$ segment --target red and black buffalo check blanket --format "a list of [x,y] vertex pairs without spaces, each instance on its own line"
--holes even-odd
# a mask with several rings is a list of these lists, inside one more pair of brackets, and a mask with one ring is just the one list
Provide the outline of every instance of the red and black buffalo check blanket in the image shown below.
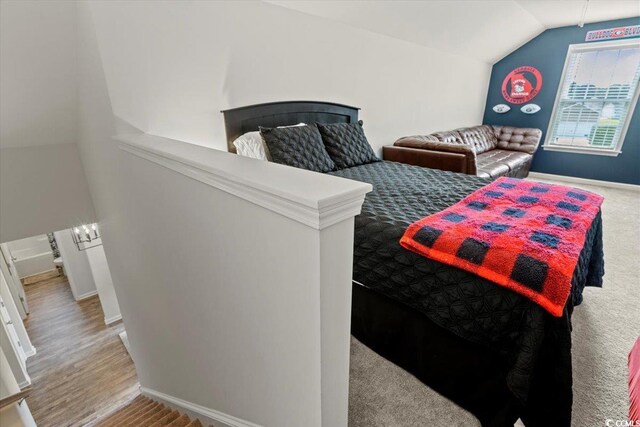
[[424,218],[410,225],[399,242],[403,247],[431,259],[466,270],[512,290],[530,299],[544,308],[554,316],[561,316],[571,289],[572,276],[585,242],[586,234],[598,212],[604,198],[594,193],[565,186],[502,177],[490,184],[474,192],[456,204],[436,214]]

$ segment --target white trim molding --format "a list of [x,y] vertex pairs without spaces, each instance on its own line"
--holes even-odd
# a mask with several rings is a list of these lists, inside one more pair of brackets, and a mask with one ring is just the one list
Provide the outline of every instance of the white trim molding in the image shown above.
[[92,291],[88,292],[78,296],[75,300],[77,302],[81,301],[94,296],[98,295],[97,289]]
[[366,194],[373,189],[369,184],[323,174],[317,174],[277,164],[251,159],[237,155],[149,134],[114,135],[124,151],[251,202],[313,228],[321,230],[359,214]]
[[640,185],[598,180],[560,175],[533,172],[529,172],[528,178],[535,179],[541,179],[588,185],[598,186],[640,192]]
[[104,321],[106,325],[110,325],[116,322],[121,320],[122,318],[121,314],[119,314],[108,318],[104,317]]
[[585,147],[579,147],[578,146],[579,150],[574,146],[548,145],[543,145],[543,150],[550,151],[565,152],[577,154],[588,154],[606,156],[613,157],[617,157],[622,151],[616,150],[607,150]]
[[36,347],[32,346],[31,345],[31,349],[25,351],[25,355],[27,359],[31,357],[36,355],[37,354],[37,350]]
[[155,400],[159,400],[171,406],[177,407],[185,411],[207,423],[222,423],[228,427],[263,427],[259,425],[233,416],[228,414],[190,402],[169,395],[143,386],[140,389],[142,394],[147,396]]
[[[635,107],[640,97],[640,84],[636,83],[622,126],[616,133],[618,139],[615,142],[615,146],[608,148],[597,148],[589,146],[578,146],[557,144],[553,142],[553,133],[554,127],[561,101],[562,95],[573,55],[585,52],[609,50],[627,48],[636,48],[640,47],[639,39],[631,38],[630,39],[612,40],[593,43],[591,42],[569,45],[566,56],[561,76],[561,80],[558,85],[553,108],[546,133],[544,142],[542,146],[544,150],[553,151],[557,151],[580,154],[611,156],[618,156],[621,152],[622,147],[625,141],[626,134],[631,122]],[[576,103],[582,100],[576,99]],[[588,99],[584,99],[581,101],[588,101]]]

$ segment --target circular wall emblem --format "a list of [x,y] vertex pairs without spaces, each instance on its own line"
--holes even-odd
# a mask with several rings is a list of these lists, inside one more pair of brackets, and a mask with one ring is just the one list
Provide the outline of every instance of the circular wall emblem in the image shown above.
[[539,92],[542,87],[542,76],[538,69],[530,66],[521,66],[511,71],[504,79],[502,85],[502,95],[507,101],[513,104],[523,104],[533,99]]

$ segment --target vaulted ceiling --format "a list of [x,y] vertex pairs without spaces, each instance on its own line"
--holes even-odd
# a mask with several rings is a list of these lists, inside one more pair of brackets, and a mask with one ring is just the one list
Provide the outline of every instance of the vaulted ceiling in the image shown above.
[[[352,26],[422,45],[426,47],[475,58],[486,63],[493,63],[528,41],[546,29],[568,25],[577,25],[581,18],[586,0],[500,0],[486,1],[460,0],[394,1],[390,0],[370,1],[313,0],[309,1],[287,0],[266,0],[270,3],[308,14],[339,21]],[[590,0],[586,11],[585,22],[594,22],[636,16],[640,15],[640,7],[637,0]]]

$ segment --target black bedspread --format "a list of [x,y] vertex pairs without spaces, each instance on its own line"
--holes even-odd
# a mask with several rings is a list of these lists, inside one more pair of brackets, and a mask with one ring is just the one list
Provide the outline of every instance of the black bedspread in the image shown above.
[[[414,221],[447,208],[488,183],[488,179],[389,162],[377,162],[337,171],[333,175],[370,183],[375,188],[366,198],[360,215],[356,217],[354,257],[354,280],[367,288],[415,309],[439,326],[465,340],[484,346],[501,355],[506,365],[506,379],[508,388],[523,406],[530,406],[530,390],[541,378],[534,378],[537,363],[544,357],[555,372],[549,373],[557,389],[561,383],[566,390],[547,390],[548,398],[560,402],[559,409],[537,408],[541,414],[550,410],[560,418],[570,417],[571,403],[571,361],[570,322],[573,306],[582,302],[582,291],[585,286],[602,286],[603,264],[601,219],[599,215],[592,225],[573,277],[571,297],[561,318],[554,318],[533,302],[511,291],[472,274],[420,256],[402,248],[399,241],[406,228]],[[536,396],[535,401],[544,406],[544,396]]]

